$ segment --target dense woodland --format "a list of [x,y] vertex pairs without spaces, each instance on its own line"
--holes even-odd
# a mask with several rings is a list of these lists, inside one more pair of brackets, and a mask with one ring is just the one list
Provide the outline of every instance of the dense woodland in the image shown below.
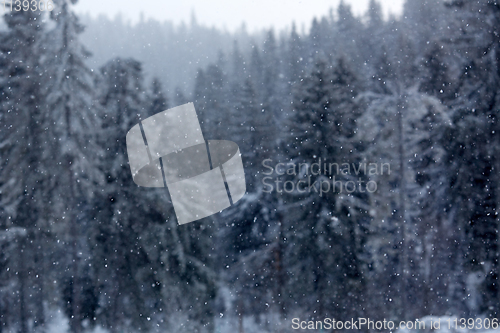
[[[371,0],[367,13],[357,18],[345,2],[314,21],[307,32],[292,25],[290,31],[224,32],[196,24],[177,26],[150,20],[131,25],[117,20],[85,18],[87,32],[73,11],[70,0],[59,0],[50,16],[37,12],[7,12],[0,35],[0,332],[50,332],[66,323],[72,333],[89,332],[99,326],[110,332],[285,332],[291,329],[291,319],[360,318],[408,320],[429,316],[499,317],[500,305],[499,218],[500,196],[500,11],[497,0],[408,0],[401,18],[383,19],[379,2]],[[248,194],[233,207],[203,220],[178,226],[167,189],[140,188],[133,183],[126,153],[125,134],[138,121],[163,110],[193,101],[206,139],[229,139],[239,144],[245,169]],[[336,164],[387,163],[392,172],[371,174],[363,170],[355,178],[377,183],[377,190],[346,193],[337,188],[326,193],[266,190],[264,179],[296,181],[302,175],[269,173],[263,161],[312,164],[320,159]],[[313,175],[313,184],[330,175]],[[347,182],[353,174],[336,175]]]

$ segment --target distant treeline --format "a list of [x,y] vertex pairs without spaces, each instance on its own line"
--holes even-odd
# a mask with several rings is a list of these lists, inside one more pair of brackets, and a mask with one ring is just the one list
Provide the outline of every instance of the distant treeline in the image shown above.
[[[90,21],[84,43],[92,47],[96,59],[89,58],[81,38],[83,29],[67,0],[58,0],[49,19],[38,12],[7,12],[0,37],[0,331],[47,332],[58,309],[68,318],[70,331],[78,333],[100,325],[111,332],[134,331],[171,332],[268,331],[291,328],[291,319],[358,318],[410,320],[428,315],[487,316],[498,317],[500,293],[499,287],[500,131],[498,113],[500,106],[500,7],[490,0],[467,1],[409,0],[400,19],[383,20],[379,2],[372,0],[364,17],[355,17],[344,2],[323,18],[313,20],[309,33],[268,31],[260,37],[203,28],[194,23],[180,28],[149,21],[132,26],[103,18]],[[205,138],[237,141],[243,158],[248,192],[233,208],[200,221],[178,226],[167,189],[138,188],[132,181],[125,146],[125,133],[139,121],[168,108],[194,101]],[[320,196],[318,191],[266,191],[264,177],[297,184],[307,176],[312,184],[331,183],[330,175],[321,173],[270,174],[265,161],[271,159],[273,170],[278,163],[298,165],[322,160],[337,165],[368,166],[336,174],[335,182],[376,182],[376,191],[339,191],[335,184]],[[370,164],[390,166],[390,172],[370,173]]]

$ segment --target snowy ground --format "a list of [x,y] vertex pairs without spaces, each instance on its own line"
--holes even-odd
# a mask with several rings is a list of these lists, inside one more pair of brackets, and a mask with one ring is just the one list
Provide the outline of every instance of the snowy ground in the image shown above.
[[[427,316],[417,320],[424,323],[425,329],[412,329],[397,329],[395,333],[500,333],[500,328],[494,329],[476,329],[460,328],[460,318],[445,316],[439,317],[431,316]],[[254,317],[245,317],[244,322],[244,333],[267,333],[276,332],[280,329],[276,325],[278,322],[278,318],[270,318],[269,317],[263,318],[257,322]],[[69,321],[61,311],[53,311],[48,322],[47,332],[54,333],[69,333]],[[235,333],[238,329],[238,318],[234,317],[228,318],[222,315],[216,321],[215,333]],[[168,332],[176,332],[190,331],[194,328],[188,328],[180,322]],[[108,333],[108,331],[100,327],[96,327],[85,331],[87,333]],[[288,332],[305,331],[303,330],[292,330],[290,321],[290,325],[283,324],[280,332]],[[473,318],[478,322],[484,323],[485,317]],[[328,332],[325,330],[306,330],[312,332]],[[132,331],[127,333],[136,333]]]

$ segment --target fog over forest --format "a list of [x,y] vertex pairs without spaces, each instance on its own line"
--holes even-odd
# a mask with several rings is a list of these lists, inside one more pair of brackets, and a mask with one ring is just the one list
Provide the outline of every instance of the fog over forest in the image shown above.
[[[383,18],[380,2],[370,0],[367,12],[357,17],[345,2],[312,21],[310,29],[266,30],[252,34],[242,28],[232,33],[198,24],[194,15],[190,23],[180,25],[148,19],[133,25],[120,18],[76,16],[71,0],[54,0],[54,11],[6,11],[0,31],[0,332],[38,333],[199,332],[294,332],[293,320],[322,322],[322,332],[338,332],[347,330],[325,325],[324,318],[405,321],[440,319],[447,325],[456,318],[472,318],[497,329],[500,315],[500,246],[499,225],[500,193],[500,3],[495,0],[407,0],[400,18]],[[168,188],[141,188],[133,182],[125,138],[135,124],[157,113],[193,101],[205,140],[231,140],[238,144],[243,163],[247,191],[244,197],[225,211],[179,226]],[[492,330],[476,326],[478,333]]]

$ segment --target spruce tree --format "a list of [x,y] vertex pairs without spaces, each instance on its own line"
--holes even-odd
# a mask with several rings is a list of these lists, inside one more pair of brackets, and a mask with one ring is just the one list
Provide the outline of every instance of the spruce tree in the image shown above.
[[[1,112],[0,121],[1,126],[0,143],[1,158],[0,189],[0,204],[2,208],[2,227],[8,233],[10,229],[22,228],[23,232],[13,232],[17,239],[8,239],[19,243],[15,250],[20,256],[9,264],[18,271],[19,283],[19,325],[21,333],[28,332],[28,320],[32,320],[36,328],[43,328],[45,322],[43,305],[45,273],[42,254],[36,249],[43,246],[42,235],[48,231],[47,218],[47,210],[44,203],[45,189],[48,184],[47,175],[43,165],[48,156],[44,153],[45,129],[48,125],[43,103],[41,59],[45,53],[43,49],[44,33],[41,13],[30,11],[13,11],[3,16],[8,30],[0,32],[0,108]],[[36,298],[37,304],[28,303],[28,294]],[[41,276],[33,281],[31,276]]]
[[169,101],[163,90],[162,82],[157,78],[153,78],[149,92],[150,106],[148,113],[149,116],[167,110],[169,106]]
[[[288,280],[287,290],[294,301],[302,304],[310,311],[314,311],[319,318],[330,315],[337,316],[358,315],[360,310],[354,304],[347,301],[346,293],[355,290],[357,298],[362,292],[362,278],[358,258],[362,241],[357,230],[362,223],[364,213],[359,207],[362,201],[357,195],[346,196],[345,188],[332,186],[333,177],[338,181],[348,181],[352,175],[326,174],[322,172],[317,175],[309,172],[305,181],[311,180],[311,187],[306,186],[306,191],[303,195],[296,191],[283,195],[291,208],[286,216],[285,235],[286,239],[285,252],[288,256],[286,267],[297,273]],[[354,134],[352,124],[356,116],[354,109],[354,98],[359,91],[356,78],[343,59],[339,59],[333,67],[324,59],[317,59],[314,67],[309,76],[305,78],[295,96],[294,107],[289,126],[291,143],[287,153],[290,160],[296,164],[303,163],[351,163],[356,161],[356,157],[350,153],[353,147],[350,138]],[[331,190],[318,194],[322,182],[328,182]],[[322,295],[335,295],[334,302]]]
[[[433,235],[426,226],[432,225],[437,234],[447,232],[443,223],[447,215],[443,213],[447,202],[440,196],[447,193],[443,192],[444,150],[440,135],[449,129],[450,119],[445,109],[436,98],[417,92],[417,87],[405,90],[401,93],[376,95],[369,93],[362,94],[359,99],[360,106],[367,109],[358,121],[359,125],[357,137],[365,144],[364,156],[367,160],[390,166],[390,170],[369,177],[378,184],[378,190],[370,195],[369,202],[374,208],[372,229],[375,233],[395,235],[393,239],[388,239],[393,248],[388,247],[383,250],[388,252],[387,268],[378,267],[385,270],[390,267],[392,271],[390,278],[385,277],[383,283],[384,293],[398,300],[393,309],[394,315],[406,318],[418,315],[418,311],[423,311],[425,306],[418,302],[431,296],[419,287],[423,280],[429,281],[430,277],[422,273],[425,269],[417,259],[420,255],[413,251],[417,248],[427,248],[427,237],[416,235],[427,235],[432,239]],[[419,291],[424,293],[419,297],[415,296]],[[429,252],[423,256],[428,260]],[[415,306],[409,307],[409,302]]]
[[48,152],[53,160],[47,165],[48,173],[51,180],[51,192],[49,197],[52,202],[52,217],[60,226],[59,239],[63,240],[68,249],[64,263],[68,268],[58,276],[62,283],[71,285],[69,294],[70,304],[67,314],[70,319],[71,330],[76,333],[81,332],[82,312],[83,305],[82,294],[83,288],[82,283],[83,267],[88,265],[86,257],[88,246],[85,230],[81,225],[87,222],[84,212],[92,197],[95,187],[102,179],[98,161],[100,154],[96,141],[95,134],[100,125],[98,120],[99,108],[95,99],[94,81],[95,77],[84,61],[88,54],[79,41],[79,35],[83,30],[76,15],[72,12],[69,1],[61,0],[56,5],[50,16],[54,22],[54,27],[48,34],[50,38],[46,41],[51,45],[45,64],[48,78],[46,82],[46,105],[47,115],[51,124],[48,128],[49,138],[46,143]]
[[499,179],[500,160],[499,155],[499,126],[498,115],[500,107],[499,101],[500,65],[500,46],[496,32],[498,27],[500,10],[497,4],[490,1],[483,0],[474,2],[454,1],[449,2],[449,12],[453,14],[454,33],[448,38],[448,45],[454,53],[461,56],[451,64],[460,69],[457,86],[453,92],[455,97],[447,103],[451,107],[454,127],[450,134],[450,141],[448,146],[449,172],[449,180],[452,191],[451,195],[456,212],[459,226],[465,233],[461,247],[469,249],[464,253],[463,272],[469,275],[479,274],[486,277],[480,287],[482,292],[479,302],[482,306],[477,305],[468,309],[470,313],[486,312],[495,314],[500,311],[497,300],[500,294],[499,282],[500,278],[500,247],[498,210],[500,206]]

